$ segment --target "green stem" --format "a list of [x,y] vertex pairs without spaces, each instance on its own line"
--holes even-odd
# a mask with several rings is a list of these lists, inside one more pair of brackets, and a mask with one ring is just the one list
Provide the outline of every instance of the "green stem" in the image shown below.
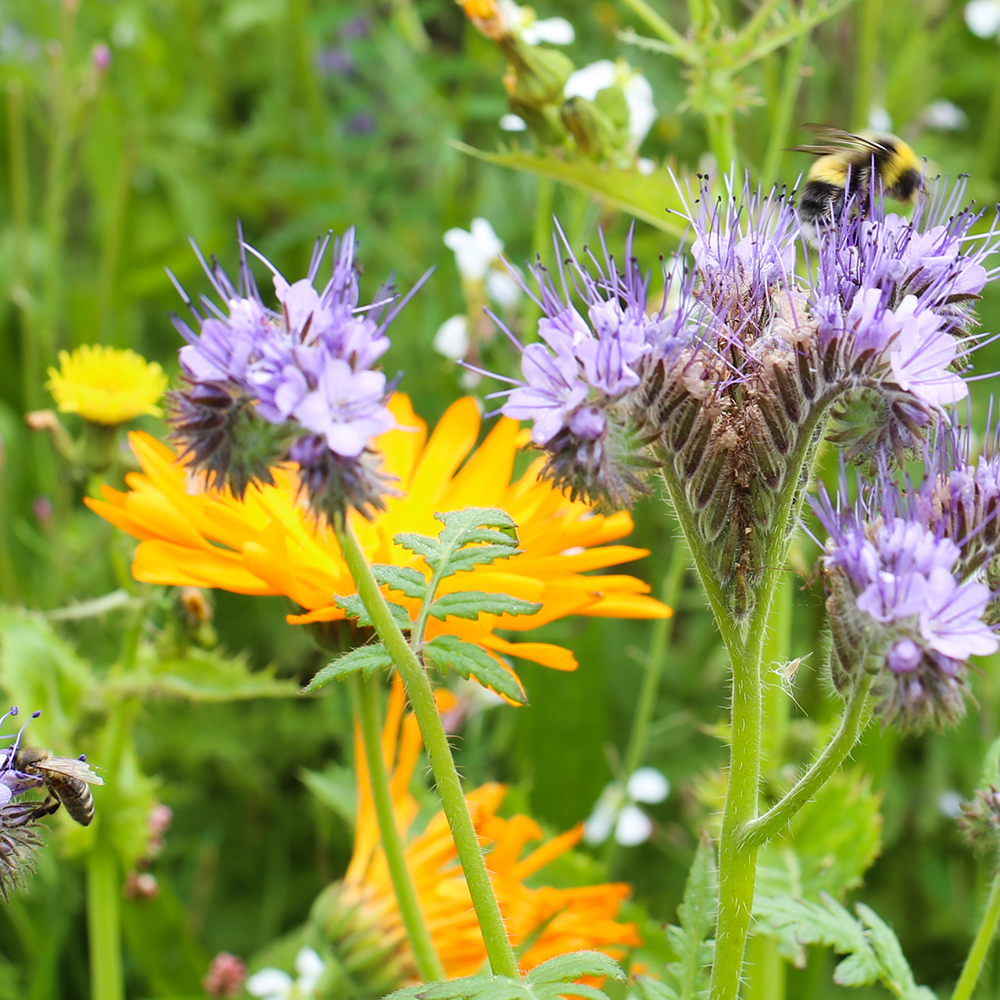
[[377,679],[352,677],[352,694],[355,704],[355,713],[360,722],[369,776],[369,782],[385,855],[401,916],[408,935],[419,975],[425,982],[442,981],[446,976],[423,915],[406,860],[404,843],[397,825],[381,743],[380,685]]
[[870,718],[868,697],[875,675],[863,670],[846,703],[840,725],[833,738],[817,759],[778,803],[757,819],[747,824],[743,832],[742,842],[745,847],[758,847],[783,829],[796,813],[837,770],[853,748]]
[[730,110],[719,113],[706,115],[706,123],[710,148],[716,160],[720,179],[729,175],[731,171],[735,174],[737,160],[734,121]]
[[404,683],[410,704],[418,723],[435,778],[443,809],[450,827],[485,944],[489,962],[494,975],[520,978],[517,961],[505,930],[503,919],[492,886],[444,728],[437,710],[431,685],[424,668],[394,620],[351,527],[341,516],[334,521],[334,532],[362,600]]
[[998,871],[993,880],[983,917],[953,994],[951,1000],[970,1000],[995,935],[1000,918],[1000,871]]
[[[107,343],[111,327],[115,286],[120,260],[131,189],[131,184],[138,148],[133,138],[126,138],[115,179],[101,254],[97,286],[97,328],[100,339]],[[112,338],[113,342],[117,342],[117,338]]]
[[997,172],[997,160],[1000,153],[1000,73],[996,73],[981,137],[980,144],[977,156],[977,170],[983,177],[995,177]]
[[762,180],[766,186],[773,185],[777,180],[784,147],[787,142],[795,105],[801,83],[801,68],[805,50],[809,40],[810,32],[804,30],[792,43],[785,59],[784,74],[772,124],[762,172]]
[[773,938],[756,935],[751,938],[748,948],[746,976],[746,984],[741,1000],[785,1000],[786,992],[785,961],[778,952],[777,943]]
[[121,954],[121,925],[120,902],[121,884],[116,855],[107,833],[106,823],[101,822],[94,847],[87,860],[87,909],[92,1000],[124,1000]]
[[784,687],[786,681],[775,667],[789,659],[792,625],[793,597],[792,577],[787,572],[780,583],[768,624],[768,631],[764,649],[764,659],[762,675],[763,691],[763,714],[765,722],[762,746],[762,768],[766,770],[780,768],[783,762],[783,755],[788,726],[790,698]]

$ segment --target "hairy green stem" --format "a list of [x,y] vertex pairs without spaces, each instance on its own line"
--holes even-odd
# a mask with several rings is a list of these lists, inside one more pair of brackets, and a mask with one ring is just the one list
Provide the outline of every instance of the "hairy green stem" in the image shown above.
[[786,573],[780,582],[770,616],[763,654],[764,658],[762,668],[764,732],[762,742],[762,769],[766,772],[781,767],[788,726],[790,697],[784,686],[787,682],[779,667],[789,659],[792,626],[793,586],[791,574]]
[[381,835],[383,849],[403,923],[406,928],[418,973],[425,982],[440,981],[446,977],[422,912],[406,859],[404,842],[397,824],[381,742],[380,696],[381,686],[377,678],[351,677],[351,683],[356,715],[360,723],[373,801]]
[[87,861],[87,912],[90,962],[91,1000],[124,1000],[121,948],[121,922],[120,905],[121,883],[117,858],[107,830],[107,825],[102,822],[97,832],[96,841]]
[[1000,870],[993,879],[984,914],[951,1000],[970,1000],[1000,922]]
[[839,768],[857,742],[870,717],[868,697],[875,675],[863,670],[847,700],[841,722],[835,735],[817,759],[784,796],[764,814],[746,826],[743,832],[742,843],[747,848],[759,846],[782,830],[798,811]]
[[391,615],[383,595],[351,527],[341,516],[334,521],[334,531],[363,603],[405,686],[410,704],[418,723],[435,778],[443,809],[450,827],[485,944],[489,963],[494,974],[519,979],[519,969],[492,886],[444,728],[437,710],[431,685],[424,668]]
[[720,113],[706,115],[706,124],[710,149],[715,157],[720,178],[728,175],[732,171],[736,177],[737,161],[735,130],[732,111],[728,109]]

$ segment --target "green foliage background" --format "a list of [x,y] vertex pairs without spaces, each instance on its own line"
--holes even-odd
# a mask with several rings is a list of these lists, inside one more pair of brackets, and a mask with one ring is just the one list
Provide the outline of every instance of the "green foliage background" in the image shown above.
[[[29,435],[21,414],[51,404],[41,384],[56,349],[97,342],[132,347],[176,374],[177,335],[165,317],[178,306],[165,266],[192,292],[207,289],[187,237],[231,266],[236,260],[236,226],[288,276],[303,274],[316,234],[357,225],[369,292],[390,271],[405,288],[433,264],[436,272],[396,325],[385,369],[405,371],[404,388],[430,423],[460,394],[457,369],[430,348],[438,324],[465,308],[458,275],[441,234],[482,214],[493,223],[514,262],[548,250],[537,221],[538,180],[464,155],[451,139],[490,151],[509,138],[498,130],[505,60],[450,0],[419,0],[430,49],[418,54],[398,28],[408,5],[324,0],[83,0],[75,19],[58,0],[0,0],[0,83],[6,91],[0,135],[0,592],[3,603],[44,612],[116,590],[132,546],[81,506],[83,485],[66,480],[46,439]],[[152,794],[175,810],[165,849],[154,865],[160,897],[124,903],[129,997],[196,996],[210,956],[223,949],[248,957],[302,921],[320,888],[343,871],[350,853],[349,809],[332,807],[349,782],[350,718],[344,694],[334,684],[317,700],[189,701],[161,693],[144,701],[138,717],[138,757]],[[795,120],[861,127],[872,103],[885,108],[899,132],[944,173],[971,172],[970,194],[988,204],[1000,191],[1000,47],[968,33],[960,4],[929,0],[903,4],[863,0],[814,32],[806,48]],[[956,731],[912,740],[871,731],[856,758],[883,804],[882,850],[858,895],[895,928],[920,982],[943,989],[953,982],[974,928],[987,866],[971,858],[941,808],[942,795],[970,795],[1000,722],[1000,663],[990,662],[973,682],[979,705]],[[647,624],[580,619],[548,627],[543,638],[573,647],[582,665],[573,676],[523,664],[530,708],[493,710],[467,729],[459,756],[470,782],[496,778],[512,784],[510,802],[558,831],[586,817],[622,754],[638,692]],[[725,758],[716,727],[725,701],[725,659],[694,581],[688,577],[681,598],[647,761],[667,774],[675,790],[655,813],[654,840],[634,850],[578,855],[551,878],[621,877],[636,888],[631,914],[651,927],[673,920],[703,823],[710,821],[712,773]],[[60,826],[29,894],[0,909],[0,997],[71,1000],[88,995],[82,870]],[[624,4],[544,0],[537,13],[572,19],[579,37],[569,51],[576,64],[624,55],[649,75],[660,116],[642,152],[686,172],[700,168],[708,145],[701,118],[683,106],[686,84],[675,61],[625,45],[616,32],[639,23]],[[285,601],[216,594],[215,625],[222,648],[300,684],[323,660],[304,633],[284,625]],[[737,116],[738,151],[753,174],[763,161],[785,57],[780,50],[744,75],[755,97]],[[37,628],[94,664],[98,679],[115,659],[127,610]],[[594,239],[600,223],[617,246],[631,220],[557,184],[550,204],[577,243]],[[813,668],[818,654],[800,670],[790,744],[808,756],[810,722],[836,716]],[[655,552],[635,569],[658,588],[673,541],[658,499],[638,508],[634,540]],[[818,649],[821,603],[817,589],[797,580],[792,656]],[[805,971],[790,973],[788,996],[811,1000],[847,994],[831,984],[832,958],[815,951]],[[969,123],[957,132],[934,132],[921,125],[926,105],[944,97],[965,110]],[[676,240],[640,221],[636,252],[649,263],[676,249]],[[157,592],[150,600],[157,629],[169,629],[172,597]],[[985,330],[1000,325],[1000,299],[994,290],[981,306]],[[103,76],[94,71],[90,52],[96,43],[110,44],[112,61]],[[784,154],[779,178],[793,185],[804,160]],[[749,15],[745,6],[722,0],[720,16],[737,25]],[[673,25],[688,23],[683,4],[657,5]],[[977,357],[981,373],[1000,367],[997,345]],[[306,769],[326,775],[325,795],[302,780]],[[976,411],[984,410],[990,380],[977,386]],[[1000,974],[992,973],[980,996],[996,996]],[[24,352],[25,330],[41,352],[35,361]],[[24,161],[19,161],[18,107],[23,110]],[[83,707],[76,731],[86,740],[89,724]],[[13,694],[9,661],[0,682]],[[28,164],[21,188],[16,163]]]

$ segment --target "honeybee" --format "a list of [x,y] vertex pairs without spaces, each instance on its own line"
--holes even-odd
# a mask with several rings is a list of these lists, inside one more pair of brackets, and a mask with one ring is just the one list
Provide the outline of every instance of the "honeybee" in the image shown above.
[[33,819],[54,814],[62,803],[71,818],[85,827],[90,824],[94,816],[94,801],[88,785],[103,785],[104,781],[87,765],[85,754],[78,758],[69,758],[53,755],[50,751],[39,748],[15,749],[12,767],[30,776],[42,779],[49,794],[45,801],[39,804],[34,811]]
[[921,161],[910,146],[894,135],[868,131],[856,134],[816,123],[807,123],[801,127],[815,133],[822,143],[790,147],[792,151],[806,152],[820,157],[811,168],[801,192],[797,211],[802,233],[812,246],[818,246],[820,223],[836,220],[842,210],[847,197],[854,196],[862,212],[866,209],[870,194],[873,171],[880,185],[876,192],[905,203],[913,201],[922,184]]

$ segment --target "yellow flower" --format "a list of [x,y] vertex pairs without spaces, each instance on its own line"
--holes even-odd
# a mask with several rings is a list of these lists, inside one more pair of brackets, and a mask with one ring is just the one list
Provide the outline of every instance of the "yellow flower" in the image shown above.
[[159,364],[149,362],[131,350],[121,350],[100,345],[84,345],[71,352],[59,351],[60,368],[48,368],[49,380],[46,384],[62,413],[79,413],[85,420],[104,425],[118,425],[141,415],[159,416],[163,411],[156,405],[167,386],[167,378]]
[[[585,571],[614,566],[649,554],[644,549],[604,543],[626,536],[633,527],[628,512],[602,517],[537,478],[538,464],[513,483],[510,477],[521,437],[517,422],[503,418],[470,457],[481,427],[476,402],[468,397],[451,405],[428,441],[426,425],[414,414],[408,397],[397,393],[390,405],[399,426],[374,441],[402,496],[388,500],[387,509],[369,522],[355,515],[352,522],[369,561],[427,569],[421,559],[392,541],[400,531],[437,535],[442,527],[433,514],[476,505],[506,509],[518,526],[520,555],[444,579],[440,591],[475,590],[506,593],[544,606],[531,616],[482,616],[474,621],[451,617],[428,624],[427,636],[451,633],[497,653],[513,655],[559,669],[576,669],[574,655],[559,646],[535,642],[513,643],[495,634],[494,629],[523,631],[572,614],[606,617],[663,618],[673,612],[648,595],[649,585],[629,575],[584,575]],[[296,624],[344,619],[333,598],[356,590],[332,532],[313,518],[301,498],[294,470],[274,469],[275,486],[250,487],[243,502],[223,492],[205,490],[196,483],[171,449],[145,434],[131,434],[131,445],[145,473],[127,476],[130,493],[104,488],[105,501],[86,500],[91,508],[140,541],[132,567],[136,579],[148,583],[219,588],[245,594],[285,594],[307,611],[288,620]],[[417,603],[392,590],[390,596],[415,614]]]
[[[530,886],[525,882],[581,841],[582,825],[545,842],[541,828],[530,817],[518,814],[506,820],[495,815],[507,791],[501,784],[486,784],[468,794],[467,800],[481,844],[487,850],[485,861],[514,950],[531,942],[518,960],[523,971],[564,952],[596,948],[620,957],[624,948],[641,944],[634,925],[617,921],[620,905],[630,893],[629,885],[621,883],[559,889],[544,885]],[[486,951],[444,813],[436,813],[421,833],[408,839],[406,857],[422,912],[449,979],[474,974],[486,960]],[[329,889],[315,910],[326,930],[339,926],[355,940],[363,926],[376,941],[398,941],[407,960],[409,953],[377,826],[360,735],[355,733],[358,806],[354,851],[344,880]],[[414,717],[404,713],[405,695],[397,677],[391,692],[382,741],[397,822],[405,836],[419,809],[408,789],[422,743]],[[439,691],[439,708],[447,708],[451,692]],[[342,918],[346,911],[355,916],[348,929]],[[526,845],[541,842],[525,854]]]

